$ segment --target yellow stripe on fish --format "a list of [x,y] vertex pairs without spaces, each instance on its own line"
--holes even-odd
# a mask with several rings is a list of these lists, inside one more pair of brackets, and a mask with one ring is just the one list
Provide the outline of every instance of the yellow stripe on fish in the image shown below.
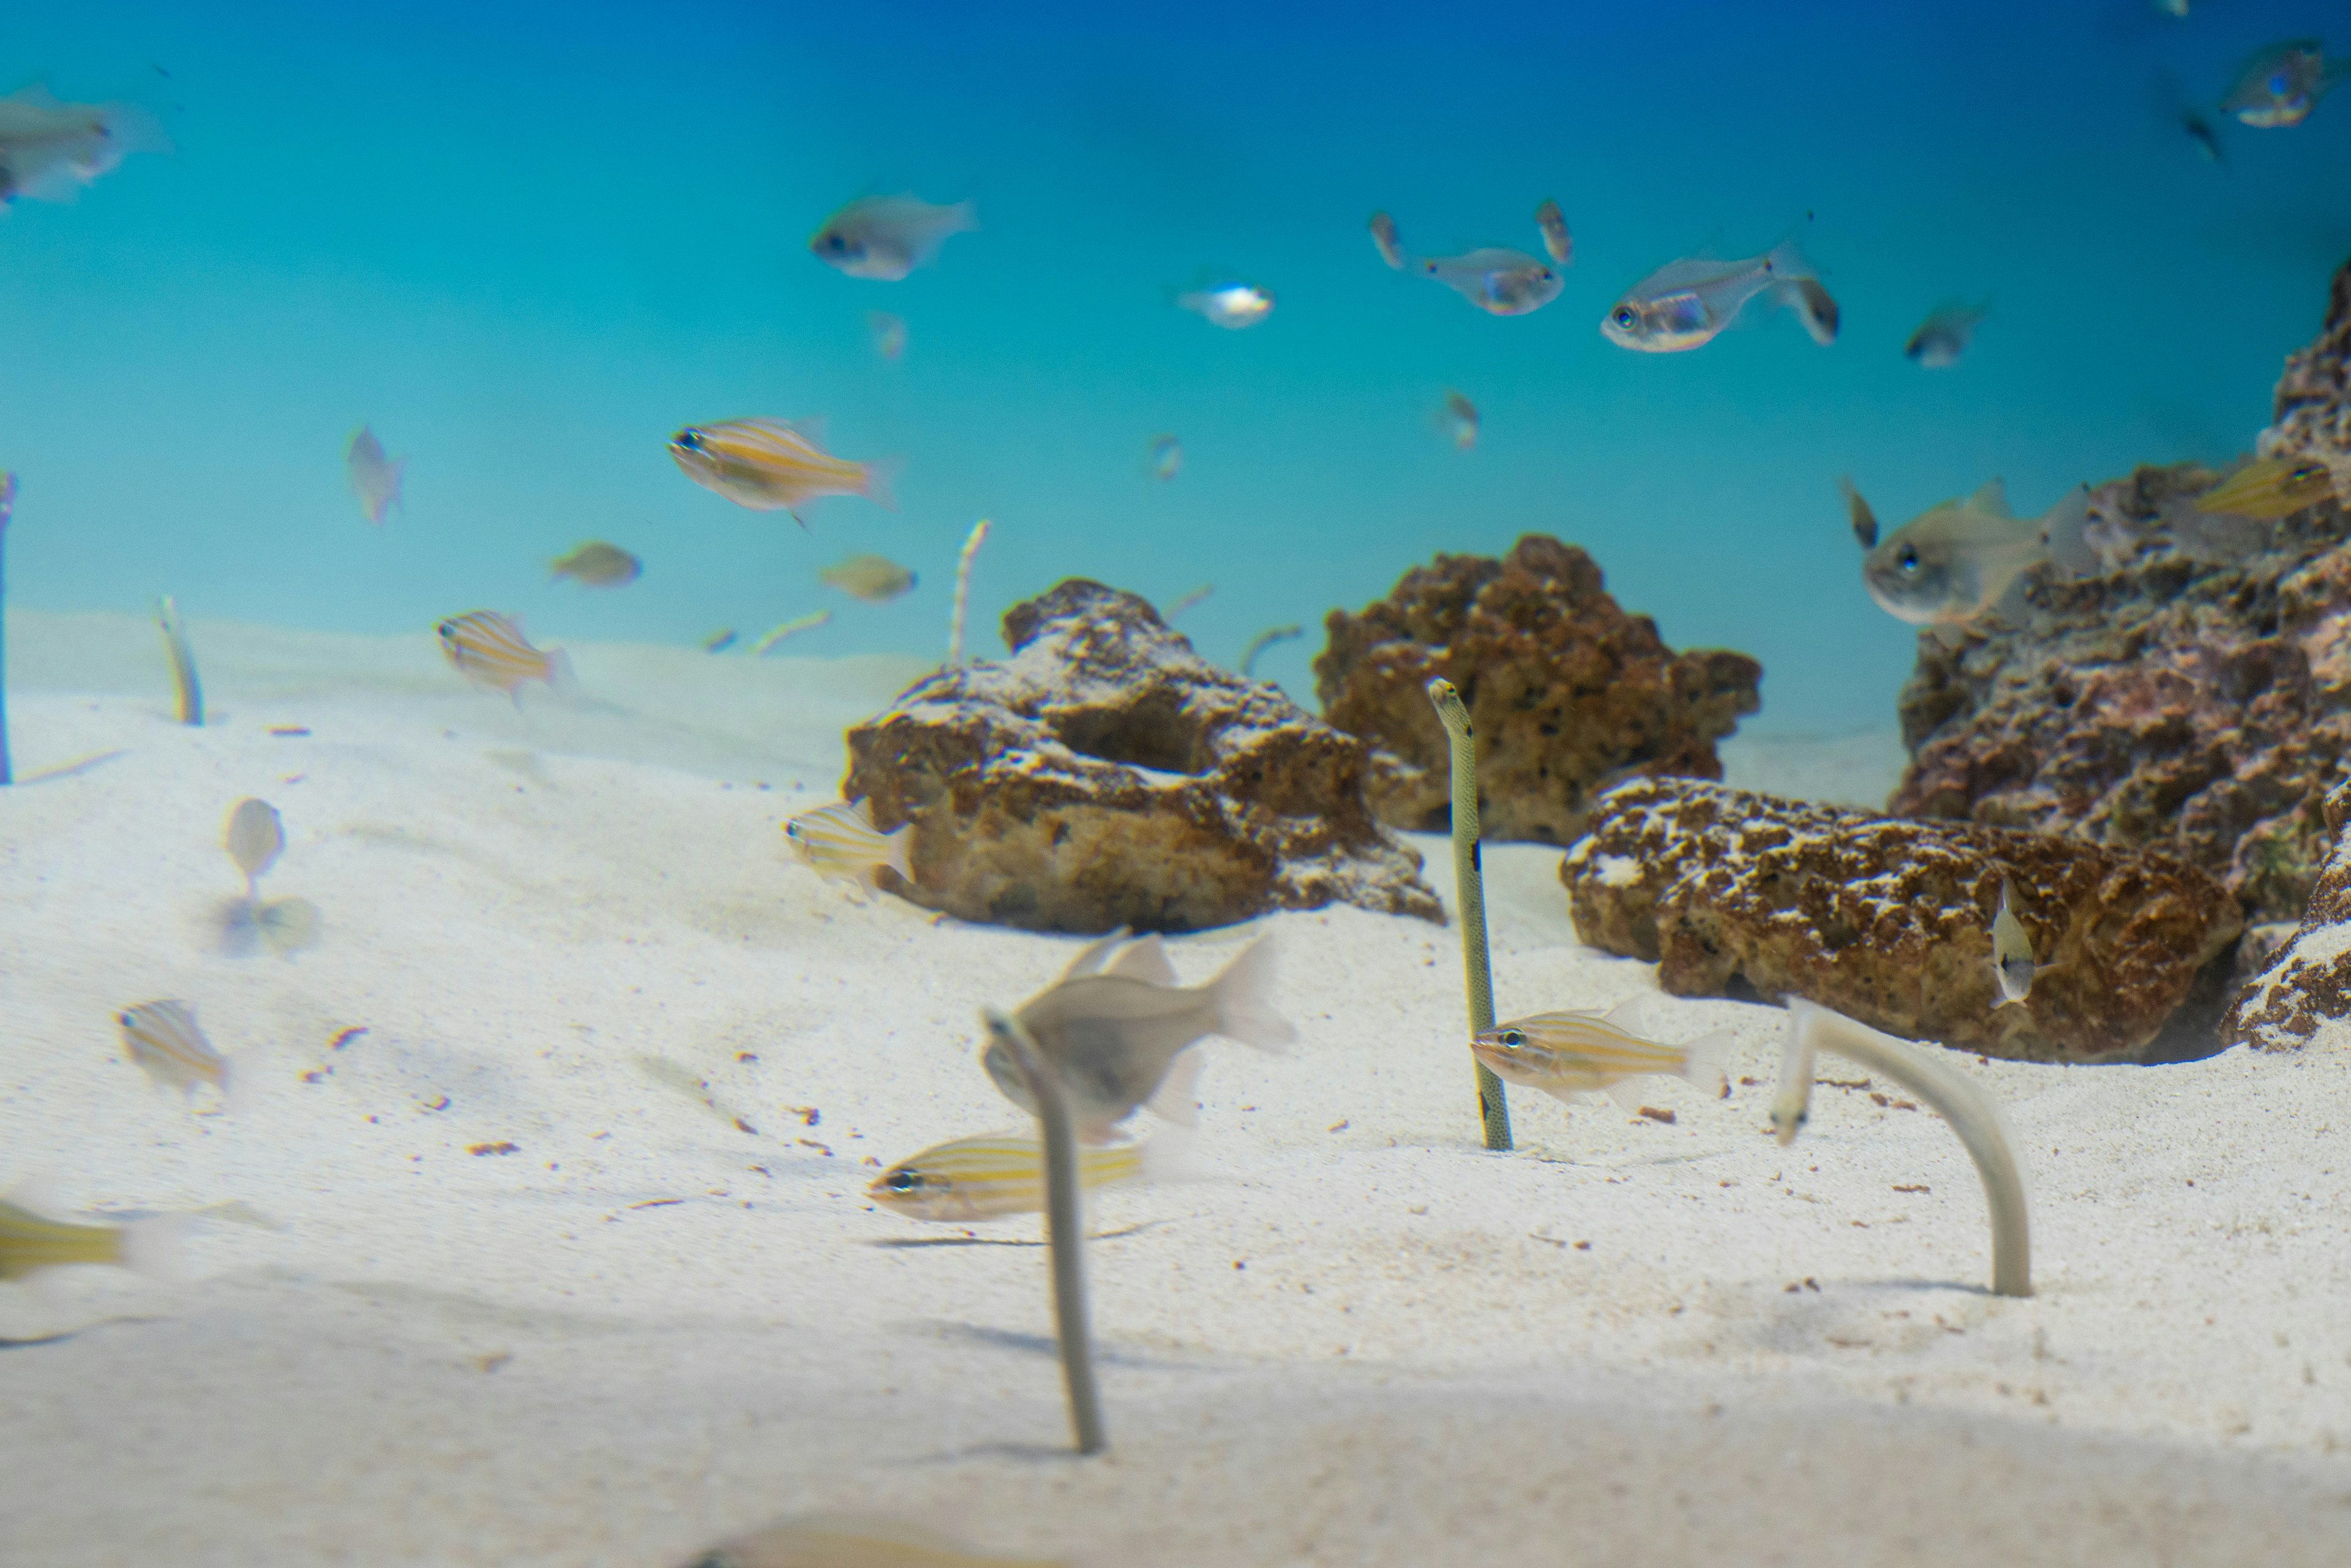
[[568,653],[559,649],[543,651],[533,646],[512,617],[483,609],[445,619],[435,628],[442,650],[453,667],[469,681],[518,697],[519,688],[526,681],[539,680],[554,690],[568,687],[574,683]]
[[1728,1033],[1716,1033],[1685,1044],[1672,1045],[1648,1040],[1625,1028],[1616,1016],[1583,1011],[1558,1011],[1511,1020],[1478,1035],[1470,1046],[1478,1060],[1505,1080],[1564,1098],[1612,1090],[1629,1077],[1674,1074],[1719,1095],[1724,1085],[1723,1061],[1732,1042]]
[[2311,459],[2277,456],[2251,462],[2218,486],[2194,498],[2198,510],[2275,522],[2328,499],[2335,494],[2327,465]]
[[230,1092],[232,1065],[212,1046],[198,1025],[193,1009],[181,1000],[154,1000],[124,1009],[116,1019],[127,1053],[157,1083],[192,1094],[198,1084],[211,1082],[225,1097]]
[[[935,1146],[893,1166],[869,1185],[866,1195],[880,1206],[912,1218],[941,1222],[967,1222],[1043,1211],[1046,1206],[1042,1145],[1036,1136],[1007,1134],[968,1137]],[[1082,1145],[1078,1153],[1081,1184],[1086,1190],[1140,1178],[1144,1173],[1142,1145],[1131,1143]]]
[[53,1219],[19,1205],[0,1199],[0,1281],[19,1281],[45,1270],[77,1265],[118,1266],[156,1275],[172,1273],[178,1239],[185,1221],[177,1217],[157,1217],[125,1226],[80,1224]]
[[871,891],[876,886],[878,871],[887,867],[911,884],[914,881],[910,861],[912,822],[886,834],[876,829],[866,803],[862,799],[830,805],[792,817],[782,827],[801,859],[824,877],[852,880]]
[[894,510],[883,465],[860,464],[831,455],[817,444],[818,421],[790,422],[768,418],[745,418],[683,428],[669,439],[668,451],[679,467],[693,482],[751,510],[787,510],[805,528],[804,511],[826,497],[857,495]]

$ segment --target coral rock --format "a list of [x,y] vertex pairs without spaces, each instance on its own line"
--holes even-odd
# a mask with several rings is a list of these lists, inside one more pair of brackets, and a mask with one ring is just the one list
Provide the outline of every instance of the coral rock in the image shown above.
[[1374,747],[1371,801],[1380,821],[1405,830],[1444,831],[1450,824],[1449,744],[1424,691],[1428,679],[1442,675],[1458,686],[1470,712],[1478,753],[1481,836],[1566,844],[1582,832],[1594,794],[1631,774],[1722,777],[1714,744],[1759,706],[1760,664],[1729,651],[1671,652],[1648,617],[1626,614],[1604,589],[1602,572],[1583,550],[1542,535],[1527,535],[1502,559],[1439,554],[1432,565],[1407,571],[1388,597],[1354,616],[1334,610],[1326,620],[1327,646],[1312,665],[1326,719]]
[[[1561,871],[1580,938],[1602,949],[1659,963],[1659,986],[1679,996],[1802,997],[1891,1033],[2015,1059],[2076,1062],[2167,1060],[2206,1052],[2232,975],[2231,949],[2243,925],[2236,904],[2210,876],[2163,857],[1966,823],[1906,821],[1676,779],[1620,784],[1599,800],[1589,834],[1570,849]],[[2000,1006],[1989,932],[2005,881],[2014,888],[2016,912],[2042,965],[2024,1003]]]
[[2325,319],[2319,338],[2307,347],[2290,355],[2275,390],[2273,424],[2260,438],[2262,454],[2314,457],[2328,465],[2338,498],[2351,506],[2351,261],[2346,261],[2334,277]]
[[1367,748],[1301,710],[1274,687],[1211,666],[1140,597],[1075,579],[1008,612],[1002,623],[1011,659],[939,672],[910,687],[885,714],[850,730],[844,797],[865,797],[880,829],[913,822],[913,883],[893,883],[909,900],[970,920],[1072,932],[1192,929],[1336,902],[1442,921],[1439,900],[1419,876],[1420,855],[1377,825],[1364,801]]
[[2323,807],[2325,827],[2335,835],[2334,849],[2319,878],[2302,923],[2290,939],[2273,952],[2266,967],[2245,985],[2231,1006],[2221,1028],[2224,1040],[2268,1050],[2294,1050],[2306,1044],[2321,1024],[2351,1018],[2351,841],[2343,834],[2346,820],[2351,818],[2351,783],[2331,791]]

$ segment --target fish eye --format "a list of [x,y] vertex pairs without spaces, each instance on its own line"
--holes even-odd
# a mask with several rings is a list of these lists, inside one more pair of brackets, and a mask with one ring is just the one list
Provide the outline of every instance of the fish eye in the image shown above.
[[135,1021],[134,1016],[132,1012],[127,1010],[118,1015],[118,1026],[127,1029],[132,1027]]
[[1897,559],[1897,567],[1905,572],[1912,572],[1917,570],[1919,565],[1919,559],[1915,547],[1906,547]]
[[693,427],[686,427],[673,437],[672,444],[692,450],[700,450],[701,434]]
[[444,621],[436,627],[436,634],[444,640],[453,638],[455,634],[455,623],[452,621]]
[[1500,1044],[1509,1049],[1516,1049],[1525,1043],[1525,1036],[1522,1030],[1514,1028],[1500,1030],[1497,1037]]
[[1628,307],[1620,307],[1612,315],[1613,321],[1621,328],[1628,329],[1635,325],[1636,319],[1635,313]]
[[891,1192],[903,1194],[915,1190],[922,1183],[921,1175],[911,1169],[902,1168],[892,1172],[884,1179],[884,1184]]

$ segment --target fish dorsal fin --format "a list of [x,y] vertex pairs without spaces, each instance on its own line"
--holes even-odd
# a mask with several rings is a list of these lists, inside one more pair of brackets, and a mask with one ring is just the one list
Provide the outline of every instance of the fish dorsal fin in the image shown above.
[[1154,985],[1171,986],[1176,984],[1177,977],[1158,934],[1149,934],[1127,946],[1103,967],[1102,973],[1145,981]]
[[1081,947],[1062,973],[1061,979],[1067,980],[1094,974],[1100,970],[1110,952],[1132,935],[1129,927],[1122,925]]
[[1645,998],[1635,994],[1619,1002],[1600,1016],[1602,1020],[1612,1027],[1634,1033],[1643,1009]]
[[784,428],[799,434],[814,445],[821,447],[828,426],[828,415],[817,414],[797,419],[777,421]]
[[2003,479],[1995,476],[1983,484],[1970,498],[1969,504],[1971,508],[2001,517],[2011,517],[2006,497]]

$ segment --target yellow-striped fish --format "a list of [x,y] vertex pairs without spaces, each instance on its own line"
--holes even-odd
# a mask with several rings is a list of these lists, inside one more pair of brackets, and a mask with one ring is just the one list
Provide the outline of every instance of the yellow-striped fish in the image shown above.
[[481,610],[445,619],[435,628],[443,653],[459,674],[476,685],[505,692],[519,705],[519,689],[526,681],[538,680],[559,691],[571,688],[576,683],[568,653],[559,649],[539,650],[530,643],[515,619],[494,611]]
[[1600,1091],[1625,1103],[1637,1103],[1637,1094],[1626,1086],[1626,1080],[1646,1075],[1677,1075],[1717,1096],[1725,1087],[1724,1064],[1734,1040],[1727,1031],[1718,1031],[1685,1044],[1668,1045],[1633,1033],[1624,1022],[1636,1004],[1629,1001],[1606,1015],[1587,1011],[1556,1011],[1509,1021],[1476,1036],[1470,1046],[1478,1060],[1506,1081],[1548,1092],[1564,1101]]
[[47,1269],[85,1264],[125,1267],[153,1275],[171,1273],[181,1222],[174,1217],[160,1217],[123,1226],[78,1224],[52,1219],[19,1205],[0,1199],[0,1281],[20,1281]]
[[973,1553],[941,1537],[895,1521],[841,1515],[810,1515],[726,1541],[688,1558],[683,1568],[1067,1568],[1061,1560],[1015,1559]]
[[[1019,1133],[966,1137],[929,1148],[889,1168],[869,1185],[866,1196],[883,1207],[914,1219],[941,1222],[968,1222],[1043,1211],[1046,1206],[1042,1145],[1038,1137]],[[1124,1142],[1080,1145],[1080,1183],[1087,1190],[1141,1178],[1145,1171],[1144,1145]]]
[[2196,507],[2203,512],[2276,521],[2329,498],[2334,494],[2330,472],[2325,465],[2312,459],[2278,456],[2252,462],[2215,487],[2194,498]]
[[805,512],[822,497],[857,494],[888,509],[895,509],[885,465],[853,463],[828,455],[819,444],[821,421],[746,418],[682,428],[669,439],[668,451],[681,470],[696,484],[751,510],[787,510],[805,528]]
[[182,1000],[154,1000],[124,1009],[116,1019],[128,1056],[157,1083],[192,1095],[199,1083],[212,1083],[225,1099],[231,1092],[233,1065],[210,1044],[198,1024],[193,1009]]
[[912,822],[885,834],[876,829],[864,799],[839,802],[796,815],[782,827],[801,859],[824,877],[854,881],[870,893],[876,888],[879,871],[887,867],[910,884],[914,881],[910,866]]

